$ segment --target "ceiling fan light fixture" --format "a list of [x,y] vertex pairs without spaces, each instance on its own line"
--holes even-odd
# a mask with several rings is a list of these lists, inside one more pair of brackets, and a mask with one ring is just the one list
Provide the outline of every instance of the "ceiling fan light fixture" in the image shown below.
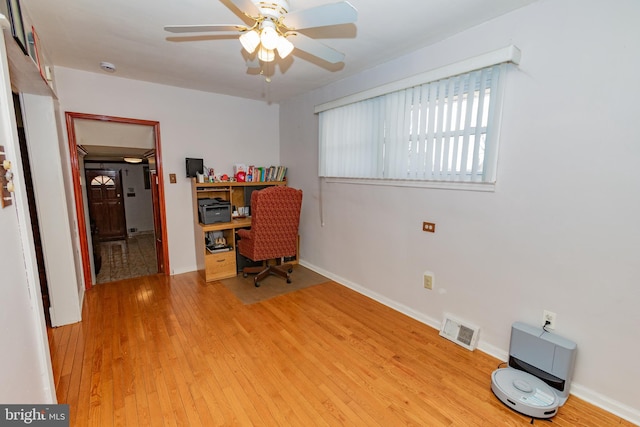
[[272,50],[267,49],[263,46],[262,45],[258,51],[258,57],[261,61],[266,62],[270,62],[274,61],[275,57],[275,52]]
[[128,163],[132,163],[134,164],[141,163],[143,159],[142,158],[134,157],[124,157],[123,160]]
[[260,35],[260,41],[263,47],[269,50],[273,50],[277,47],[279,39],[279,35],[275,28],[275,24],[270,21],[265,21]]
[[287,57],[293,50],[294,49],[294,45],[288,40],[284,37],[280,35],[278,42],[277,49],[279,56],[283,59]]
[[260,36],[256,30],[252,30],[246,32],[239,37],[239,39],[244,49],[250,54],[254,53],[254,52],[260,43]]
[[344,62],[345,54],[325,45],[313,37],[297,32],[301,30],[350,24],[357,22],[358,11],[346,0],[339,0],[334,3],[325,4],[289,13],[289,0],[223,0],[223,2],[235,12],[240,11],[245,17],[243,25],[216,24],[192,25],[169,25],[164,27],[165,31],[176,33],[211,32],[236,32],[244,49],[249,55],[244,55],[249,68],[255,68],[256,57],[262,64],[275,61],[276,53],[281,58],[288,57],[294,50],[299,51],[333,64]]

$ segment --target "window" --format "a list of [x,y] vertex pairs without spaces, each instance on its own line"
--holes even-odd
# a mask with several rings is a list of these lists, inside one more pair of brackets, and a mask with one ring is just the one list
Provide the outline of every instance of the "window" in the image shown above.
[[109,177],[104,175],[99,175],[92,179],[92,180],[90,184],[92,186],[99,186],[104,185],[110,187],[115,186],[115,183],[112,178]]
[[320,162],[319,169],[321,177],[356,179],[374,182],[453,183],[495,183],[500,113],[501,89],[500,81],[506,70],[506,63],[499,63],[471,71],[407,86],[353,102],[349,100],[318,108],[320,115]]

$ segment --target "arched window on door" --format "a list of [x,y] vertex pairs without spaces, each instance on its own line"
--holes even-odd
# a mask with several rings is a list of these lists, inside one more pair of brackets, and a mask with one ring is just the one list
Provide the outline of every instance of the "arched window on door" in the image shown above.
[[103,175],[100,175],[93,178],[90,184],[92,186],[99,186],[103,185],[108,186],[115,186],[115,183],[113,179],[107,176]]

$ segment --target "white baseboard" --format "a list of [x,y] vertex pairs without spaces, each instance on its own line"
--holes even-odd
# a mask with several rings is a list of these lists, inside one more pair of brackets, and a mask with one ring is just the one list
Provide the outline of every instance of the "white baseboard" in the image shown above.
[[[371,298],[393,309],[438,330],[440,329],[441,323],[441,319],[435,319],[368,289],[362,286],[300,259],[300,264],[324,276],[361,294]],[[598,393],[573,381],[570,393],[581,399],[586,401],[604,410],[640,426],[640,410],[632,408]],[[503,361],[508,361],[508,349],[503,349],[494,346],[482,340],[481,334],[477,349]]]
[[431,318],[404,305],[399,303],[348,280],[302,260],[300,260],[300,264],[328,278],[357,292],[373,299],[408,316],[425,324],[439,330],[441,322],[442,321]]
[[198,271],[197,266],[194,265],[194,266],[175,269],[172,268],[170,274],[171,276],[185,273],[194,272]]
[[133,232],[131,232],[127,230],[127,237],[129,238],[142,235],[154,234],[154,230],[140,230]]
[[482,340],[482,335],[481,333],[477,349],[504,362],[508,362],[508,351],[506,351]]
[[570,394],[574,395],[579,398],[586,401],[611,413],[639,426],[640,426],[640,411],[609,398],[577,383],[573,382],[571,386]]
[[83,285],[79,292],[79,299],[80,317],[80,321],[82,321],[82,310],[84,302],[85,292],[84,282],[83,281]]

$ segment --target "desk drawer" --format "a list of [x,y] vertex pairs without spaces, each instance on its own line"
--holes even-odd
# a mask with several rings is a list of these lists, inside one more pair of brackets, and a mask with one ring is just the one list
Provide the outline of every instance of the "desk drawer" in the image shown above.
[[225,278],[236,276],[236,264],[235,251],[222,252],[224,253],[209,254],[205,256],[205,277],[206,281],[210,281]]

